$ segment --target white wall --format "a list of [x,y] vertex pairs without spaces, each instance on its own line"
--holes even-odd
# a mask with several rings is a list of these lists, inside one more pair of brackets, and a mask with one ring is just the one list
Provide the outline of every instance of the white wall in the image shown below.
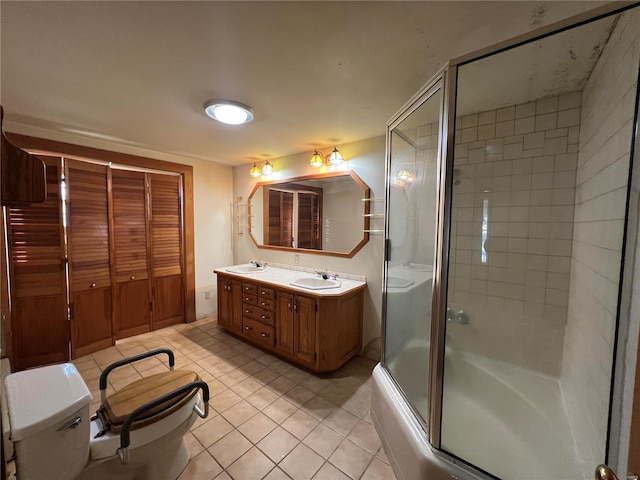
[[[375,359],[379,359],[379,341],[381,326],[383,237],[383,235],[371,235],[368,243],[351,259],[299,252],[299,265],[306,267],[331,270],[366,276],[368,285],[365,293],[363,346],[365,354]],[[354,171],[371,189],[371,197],[384,197],[384,175],[385,137],[381,136],[370,139],[337,146],[347,161],[345,167]],[[244,263],[253,259],[294,265],[296,252],[287,252],[258,249],[247,233],[241,236],[233,235],[233,263]],[[330,167],[313,168],[308,165],[313,151],[309,151],[285,157],[270,159],[277,173],[277,178],[282,179],[331,171]],[[249,176],[249,165],[234,168],[233,177],[233,189],[235,197],[242,196],[245,201],[260,178],[256,179]],[[371,229],[383,228],[384,220],[372,220]],[[383,202],[372,206],[372,212],[377,208],[382,212]],[[330,153],[331,149],[327,149],[324,153]],[[224,262],[216,266],[225,266]],[[360,216],[357,221],[362,221]]]
[[604,460],[611,374],[619,280],[619,270],[624,229],[624,217],[633,119],[640,52],[640,13],[636,11],[622,16],[583,91],[581,124],[576,185],[574,233],[572,252],[567,326],[565,338],[561,383],[580,456],[584,461],[583,472]]

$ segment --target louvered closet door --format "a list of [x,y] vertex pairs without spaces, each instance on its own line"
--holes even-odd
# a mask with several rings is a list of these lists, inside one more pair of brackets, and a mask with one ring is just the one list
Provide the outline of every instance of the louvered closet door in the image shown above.
[[151,241],[153,281],[154,329],[161,328],[183,322],[184,312],[182,265],[182,243],[181,226],[182,222],[181,207],[181,176],[149,174],[150,195],[151,203]]
[[114,333],[116,339],[151,331],[151,304],[147,241],[146,199],[145,174],[140,172],[111,169],[112,181],[113,226],[112,240],[115,270]]
[[11,319],[12,327],[13,369],[17,371],[30,367],[69,360],[69,327],[67,317],[66,286],[64,266],[64,244],[62,225],[60,192],[61,162],[60,158],[41,157],[46,165],[47,199],[43,202],[26,207],[8,208],[8,227],[12,305]]
[[68,244],[72,358],[76,358],[113,345],[112,332],[112,300],[109,250],[107,166],[70,160],[66,162],[68,195],[67,240]]

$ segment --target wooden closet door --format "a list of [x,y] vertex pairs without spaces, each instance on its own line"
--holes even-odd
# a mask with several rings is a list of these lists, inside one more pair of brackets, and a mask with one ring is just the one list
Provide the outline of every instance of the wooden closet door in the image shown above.
[[11,323],[14,372],[36,366],[67,361],[69,357],[69,323],[67,319],[64,238],[62,224],[60,190],[61,158],[41,157],[46,165],[47,198],[44,202],[25,207],[8,208],[8,234],[11,292]]
[[115,277],[114,316],[114,334],[117,339],[151,331],[151,299],[147,245],[146,186],[145,173],[141,172],[111,169],[113,217],[112,242]]
[[151,213],[150,229],[151,233],[151,256],[153,279],[154,329],[163,328],[170,325],[182,323],[184,319],[184,298],[182,256],[182,210],[181,177],[168,175],[154,174],[149,174]]
[[110,269],[107,166],[69,160],[66,164],[66,176],[68,192],[67,240],[68,244],[71,327],[71,357],[76,358],[113,345],[112,328],[112,291]]

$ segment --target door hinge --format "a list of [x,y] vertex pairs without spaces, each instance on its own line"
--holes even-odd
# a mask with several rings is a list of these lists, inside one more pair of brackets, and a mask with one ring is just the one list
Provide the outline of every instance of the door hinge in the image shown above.
[[73,320],[74,316],[74,304],[69,304],[68,312],[69,310],[68,319],[69,321]]

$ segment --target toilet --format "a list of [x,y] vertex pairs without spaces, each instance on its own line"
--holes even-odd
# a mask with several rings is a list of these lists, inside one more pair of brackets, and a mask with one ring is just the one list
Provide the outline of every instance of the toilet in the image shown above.
[[[41,367],[10,374],[4,379],[10,425],[10,438],[14,445],[17,476],[19,480],[51,479],[62,480],[142,479],[147,480],[176,479],[187,465],[190,456],[184,438],[197,418],[208,416],[209,387],[192,372],[173,369],[173,353],[169,354],[171,371],[138,380],[107,398],[106,394],[106,379],[109,372],[118,367],[157,354],[171,351],[161,349],[118,362],[106,368],[100,379],[103,415],[90,416],[91,393],[75,366],[70,363]],[[126,403],[133,405],[133,411],[123,416],[122,424],[105,426],[105,414],[117,415]],[[149,392],[158,391],[176,388],[170,392],[149,400]],[[155,390],[149,387],[150,382],[158,385]],[[193,376],[198,380],[188,381]]]

